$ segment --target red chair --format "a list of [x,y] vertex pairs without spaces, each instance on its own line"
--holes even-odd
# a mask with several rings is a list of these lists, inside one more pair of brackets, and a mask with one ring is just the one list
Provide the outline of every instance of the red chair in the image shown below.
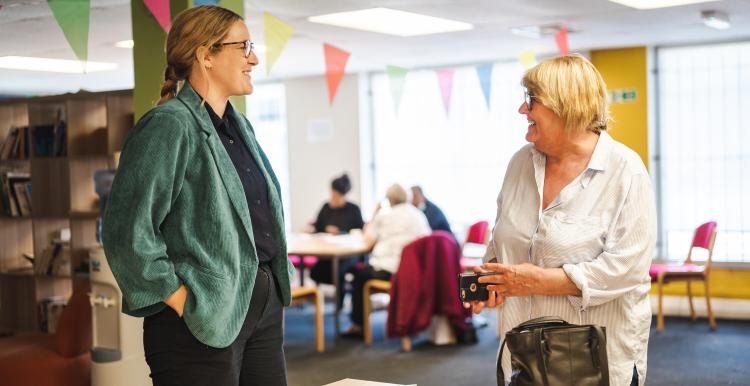
[[[680,264],[652,264],[649,273],[652,281],[658,284],[658,296],[659,300],[657,330],[660,332],[664,329],[663,306],[663,284],[676,281],[686,281],[691,315],[692,320],[696,320],[696,315],[693,304],[691,285],[692,281],[703,281],[705,288],[705,293],[709,323],[712,330],[716,330],[716,322],[711,308],[709,287],[709,278],[714,244],[717,232],[717,223],[713,221],[701,225],[696,229],[688,255],[685,261]],[[708,250],[708,257],[704,265],[696,265],[691,259],[693,248],[702,248]]]
[[488,229],[489,225],[487,221],[480,221],[471,225],[468,230],[466,239],[464,243],[487,244],[487,237]]

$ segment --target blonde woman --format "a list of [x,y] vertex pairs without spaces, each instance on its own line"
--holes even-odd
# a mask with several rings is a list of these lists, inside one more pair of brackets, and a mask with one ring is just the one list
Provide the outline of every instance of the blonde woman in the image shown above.
[[[500,323],[503,334],[524,321],[541,316],[558,316],[571,323],[606,326],[610,384],[621,386],[644,384],[651,313],[648,295],[650,280],[648,273],[656,236],[654,195],[647,170],[637,154],[611,137],[606,131],[608,120],[606,87],[600,74],[589,61],[577,54],[546,60],[528,71],[523,78],[526,96],[518,111],[528,119],[526,139],[530,143],[517,152],[510,161],[498,200],[497,217],[482,270],[500,273],[478,279],[489,284],[491,295],[489,301],[473,303],[474,311],[502,304]],[[507,376],[511,375],[509,354],[500,361]]]
[[233,108],[228,97],[252,94],[251,72],[258,63],[249,31],[239,15],[218,6],[200,6],[186,10],[176,17],[166,40],[167,66],[159,104],[140,119],[127,138],[104,217],[103,238],[106,255],[124,296],[123,313],[144,318],[144,348],[154,385],[286,385],[286,370],[283,349],[283,306],[290,304],[290,277],[293,271],[287,260],[279,185],[247,119]]

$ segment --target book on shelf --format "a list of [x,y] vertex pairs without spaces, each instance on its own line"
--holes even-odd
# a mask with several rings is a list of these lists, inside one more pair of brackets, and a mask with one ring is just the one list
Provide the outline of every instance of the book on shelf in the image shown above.
[[0,174],[0,181],[2,184],[2,198],[5,214],[12,217],[27,216],[31,214],[31,203],[26,193],[28,188],[26,185],[31,183],[30,173],[21,171],[5,171]]

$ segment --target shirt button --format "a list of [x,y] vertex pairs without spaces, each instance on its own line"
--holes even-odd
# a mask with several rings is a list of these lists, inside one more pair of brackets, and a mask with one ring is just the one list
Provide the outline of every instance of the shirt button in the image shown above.
[[246,172],[250,173],[250,168],[246,168]]
[[262,204],[261,203],[261,200],[257,200],[254,202],[258,205]]
[[234,142],[231,138],[229,141],[230,144],[233,144]]
[[266,231],[265,236],[266,238],[270,238],[271,236],[271,234],[267,232]]

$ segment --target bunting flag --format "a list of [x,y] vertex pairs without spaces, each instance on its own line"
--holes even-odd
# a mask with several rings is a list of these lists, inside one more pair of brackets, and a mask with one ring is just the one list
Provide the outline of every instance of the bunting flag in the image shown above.
[[324,43],[323,46],[326,69],[326,74],[329,96],[329,104],[332,105],[336,95],[338,87],[344,75],[347,62],[350,56],[349,52],[340,49],[330,44]]
[[394,104],[394,111],[398,114],[401,99],[404,89],[405,84],[406,76],[409,70],[404,68],[388,65],[386,68],[386,73],[389,79],[389,84]]
[[143,0],[147,8],[155,18],[165,33],[169,31],[171,25],[170,12],[170,0]]
[[219,5],[217,4],[221,1],[219,0],[193,0],[193,4],[194,6],[207,5]]
[[443,69],[439,70],[436,70],[443,103],[447,116],[450,112],[450,103],[452,92],[452,86],[455,70],[451,69]]
[[522,65],[524,69],[528,69],[536,65],[536,55],[535,51],[532,49],[522,52],[519,56],[519,60]]
[[264,12],[264,36],[266,48],[266,69],[267,75],[270,74],[272,68],[293,33],[293,29],[290,25],[275,17],[268,12]]
[[557,46],[561,55],[566,55],[569,53],[568,36],[568,31],[567,27],[563,27],[555,36]]
[[88,45],[90,18],[90,0],[48,0],[48,4],[57,22],[61,28],[69,44],[80,61],[85,62],[88,60]]
[[491,83],[492,78],[492,74],[494,66],[492,63],[476,65],[476,71],[479,81],[485,100],[488,110],[490,109]]

